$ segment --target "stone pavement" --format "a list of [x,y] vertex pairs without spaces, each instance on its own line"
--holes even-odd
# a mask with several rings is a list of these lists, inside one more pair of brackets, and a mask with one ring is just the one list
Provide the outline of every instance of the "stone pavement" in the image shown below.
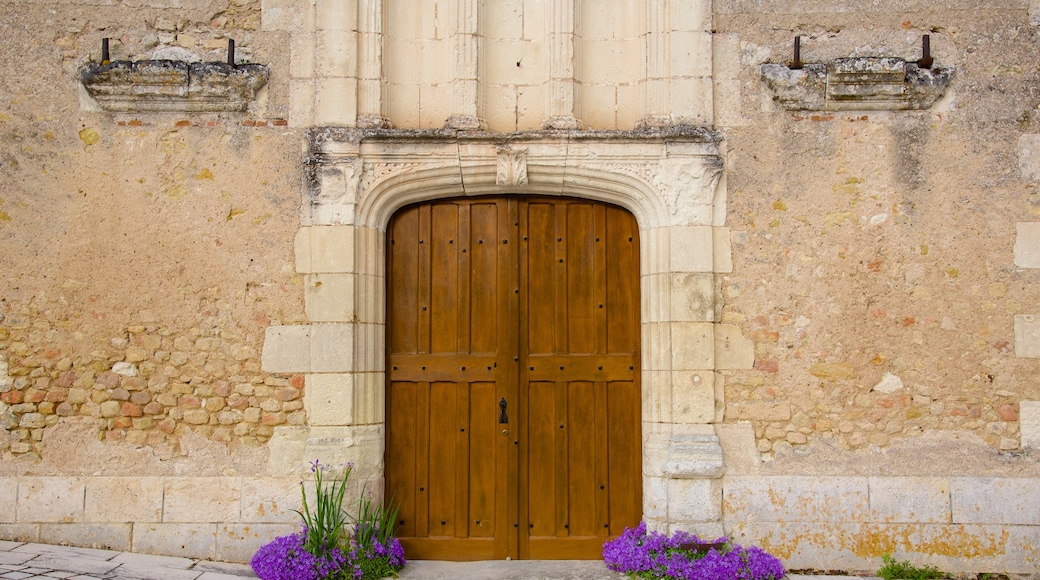
[[[196,560],[185,558],[128,553],[106,550],[4,541],[0,540],[0,580],[239,580],[256,577],[248,565]],[[409,563],[399,575],[402,580],[624,580],[625,575],[609,571],[601,561],[493,561],[471,562],[415,561]],[[853,580],[849,577],[789,575],[788,580]],[[865,577],[854,580],[871,580]]]

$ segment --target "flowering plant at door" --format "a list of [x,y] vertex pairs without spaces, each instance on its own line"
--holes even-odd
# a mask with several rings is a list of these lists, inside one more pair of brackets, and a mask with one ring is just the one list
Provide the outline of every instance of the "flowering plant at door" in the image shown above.
[[405,563],[403,549],[393,533],[398,510],[391,501],[389,506],[375,504],[363,491],[358,502],[356,515],[350,515],[341,507],[352,465],[348,465],[342,479],[327,486],[324,477],[325,467],[316,460],[310,469],[315,475],[315,502],[313,506],[309,503],[302,482],[303,511],[297,511],[303,521],[303,529],[295,534],[279,537],[259,549],[251,560],[251,566],[261,580],[372,580],[395,576]]
[[643,521],[637,528],[627,528],[621,536],[604,544],[603,557],[606,564],[612,570],[626,573],[632,577],[649,579],[744,580],[779,580],[785,576],[785,570],[779,559],[757,547],[743,547],[730,543],[725,537],[708,543],[691,534],[680,531],[669,537],[657,532],[647,533],[646,525]]

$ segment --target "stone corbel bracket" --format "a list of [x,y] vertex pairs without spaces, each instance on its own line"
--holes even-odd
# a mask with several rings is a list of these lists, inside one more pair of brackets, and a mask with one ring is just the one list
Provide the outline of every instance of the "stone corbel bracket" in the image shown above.
[[827,63],[806,64],[800,69],[793,69],[781,64],[763,64],[760,75],[773,95],[773,101],[785,110],[799,111],[886,110],[920,110],[930,108],[945,92],[950,83],[953,71],[948,67],[921,68],[917,63],[894,57],[852,57],[836,59]]
[[245,112],[250,103],[255,100],[257,92],[269,79],[269,68],[258,64],[231,65],[219,62],[194,63],[168,60],[145,60],[141,61],[117,61],[104,65],[93,63],[85,65],[80,71],[80,79],[87,93],[107,112]]

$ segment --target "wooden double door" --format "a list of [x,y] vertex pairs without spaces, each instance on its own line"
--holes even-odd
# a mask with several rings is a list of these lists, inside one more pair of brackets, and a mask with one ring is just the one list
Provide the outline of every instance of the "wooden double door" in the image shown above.
[[393,217],[388,234],[388,286],[386,495],[400,504],[397,532],[409,558],[460,560],[501,559],[599,559],[603,542],[638,524],[642,511],[639,361],[639,248],[636,222],[628,212],[606,204],[565,198],[505,197],[441,200],[404,208]]

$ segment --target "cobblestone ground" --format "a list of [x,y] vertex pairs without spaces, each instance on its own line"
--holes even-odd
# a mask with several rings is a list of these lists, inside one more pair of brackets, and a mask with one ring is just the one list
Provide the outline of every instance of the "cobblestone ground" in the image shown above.
[[248,565],[203,561],[185,558],[126,553],[114,551],[40,544],[0,541],[0,579],[17,580],[45,579],[96,580],[239,580],[256,577]]

